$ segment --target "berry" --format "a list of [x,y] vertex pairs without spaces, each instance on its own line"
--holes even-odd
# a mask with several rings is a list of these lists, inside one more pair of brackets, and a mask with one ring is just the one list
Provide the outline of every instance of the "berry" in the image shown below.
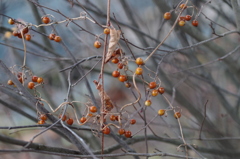
[[165,114],[165,110],[163,109],[159,109],[158,111],[158,115],[162,116],[163,115]]
[[38,83],[43,83],[43,78],[42,77],[38,77],[37,82]]
[[158,95],[158,90],[152,90],[152,94],[151,92],[152,96],[154,96],[154,97]]
[[125,87],[130,88],[131,87],[131,83],[127,82],[125,83]]
[[110,29],[109,28],[105,28],[103,32],[105,33],[103,34],[109,34],[110,33]]
[[143,65],[144,63],[143,59],[139,57],[139,59],[138,57],[135,61],[137,65]]
[[13,33],[13,36],[18,36],[19,33],[17,31],[13,31],[12,35]]
[[174,115],[175,118],[178,119],[181,117],[181,113],[179,112],[175,112]]
[[149,88],[152,89],[153,89],[157,86],[156,82],[150,82],[149,84]]
[[136,120],[135,119],[131,119],[130,122],[130,124],[134,125],[136,122]]
[[118,78],[120,82],[124,82],[127,81],[127,76],[125,75],[120,75]]
[[109,127],[105,127],[102,132],[104,133],[102,134],[110,134],[110,128]]
[[170,12],[166,12],[164,15],[164,19],[168,20],[171,19],[171,13]]
[[151,100],[146,100],[145,102],[145,106],[150,106],[151,104]]
[[86,117],[82,117],[81,119],[80,117],[80,122],[82,123],[86,122],[87,118],[86,120]]
[[74,119],[70,118],[66,121],[68,125],[72,125],[74,121],[72,120]]
[[179,7],[182,9],[186,9],[188,7],[184,4],[181,4]]
[[190,21],[191,20],[191,16],[190,15],[186,15],[185,18],[186,21]]
[[22,77],[19,77],[18,79],[20,83],[23,83],[23,81]]
[[62,40],[60,36],[55,36],[54,41],[57,42],[61,42],[61,40]]
[[89,109],[89,111],[93,113],[97,112],[97,107],[95,106],[91,106]]
[[63,118],[62,119],[62,121],[65,121],[67,117],[65,114],[63,117],[61,116],[63,115],[59,115],[59,118]]
[[95,41],[94,44],[95,49],[96,48],[100,48],[101,47],[101,43],[99,41]]
[[21,33],[18,33],[17,37],[18,35],[18,38],[22,39],[22,37]]
[[119,135],[121,135],[125,134],[125,130],[121,128],[121,129],[118,130]]
[[120,76],[120,72],[116,70],[112,72],[112,76],[117,78],[118,77]]
[[110,119],[111,121],[115,121],[116,120],[116,116],[114,115],[110,115]]
[[22,72],[18,72],[17,76],[18,78],[22,77]]
[[34,75],[33,77],[32,75],[32,82],[37,82],[38,77]]
[[197,20],[193,20],[192,23],[193,26],[197,27],[198,25],[198,21]]
[[7,84],[10,85],[14,85],[13,81],[12,80],[8,80]]
[[40,125],[45,124],[45,121],[43,120],[39,120],[38,123]]
[[25,39],[28,41],[32,40],[31,39],[31,35],[27,34],[26,36],[25,34]]
[[50,22],[50,18],[48,17],[43,17],[42,20],[43,23],[48,24]]
[[185,21],[181,20],[180,20],[178,24],[180,25],[178,26],[184,26],[185,25]]
[[159,87],[158,92],[161,94],[163,94],[165,91],[164,87]]
[[183,20],[184,22],[186,20],[184,16],[180,16],[179,19],[179,21]]
[[15,22],[11,17],[8,21],[9,24],[11,25],[15,24]]
[[45,114],[41,114],[40,117],[40,119],[44,121],[47,120],[47,115]]
[[125,131],[125,136],[126,138],[130,138],[132,136],[131,131]]
[[114,60],[113,58],[111,62],[117,64],[119,62],[118,58],[114,58]]
[[23,28],[21,32],[24,34],[28,33],[29,30],[28,27],[24,27],[26,28]]
[[140,75],[142,75],[143,71],[143,69],[139,67],[137,69],[136,67],[135,74]]
[[122,69],[124,65],[122,63],[118,63],[118,66],[116,66],[120,69]]
[[33,82],[29,82],[28,84],[28,88],[31,89],[33,89],[35,85]]
[[57,34],[50,33],[52,34],[49,34],[48,38],[51,40],[54,40],[56,35]]

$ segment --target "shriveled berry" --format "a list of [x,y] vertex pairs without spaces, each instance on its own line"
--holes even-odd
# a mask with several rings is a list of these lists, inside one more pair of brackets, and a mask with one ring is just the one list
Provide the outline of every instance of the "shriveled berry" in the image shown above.
[[49,34],[48,38],[51,40],[54,40],[56,35],[57,34],[50,33],[52,34]]
[[178,119],[181,117],[181,113],[179,112],[175,112],[174,115],[175,118]]

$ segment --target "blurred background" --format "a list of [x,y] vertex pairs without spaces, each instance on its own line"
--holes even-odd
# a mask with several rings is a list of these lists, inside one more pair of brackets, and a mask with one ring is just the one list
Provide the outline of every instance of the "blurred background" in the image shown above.
[[[174,113],[166,99],[168,99],[175,111],[180,111],[182,115],[180,121],[183,135],[187,143],[196,149],[196,152],[188,147],[188,156],[201,158],[198,153],[207,158],[216,158],[220,159],[235,158],[240,155],[239,147],[240,119],[239,113],[240,99],[239,85],[240,87],[239,37],[237,31],[235,16],[231,2],[227,0],[217,1],[204,1],[191,0],[188,4],[188,8],[183,11],[181,16],[192,15],[192,21],[186,21],[185,26],[179,26],[178,22],[166,41],[146,63],[144,67],[143,81],[141,77],[136,78],[136,82],[141,94],[141,100],[136,104],[125,109],[124,121],[126,130],[132,130],[133,138],[120,137],[121,140],[138,153],[152,153],[160,151],[177,155],[186,155],[184,147],[176,148],[183,143],[178,121],[174,117]],[[32,36],[31,41],[25,41],[27,50],[26,65],[33,74],[44,78],[44,85],[37,87],[38,95],[47,101],[55,109],[68,97],[68,76],[69,70],[60,71],[73,65],[73,57],[78,61],[92,56],[96,57],[79,64],[82,70],[80,75],[77,69],[73,69],[70,78],[73,84],[86,74],[85,78],[72,88],[69,94],[69,101],[81,101],[74,106],[79,118],[86,115],[86,107],[84,103],[89,102],[100,107],[101,101],[98,91],[92,81],[98,80],[101,66],[101,56],[104,50],[104,38],[103,29],[106,24],[107,0],[81,0],[77,1],[71,0],[32,1],[22,0],[0,0],[0,60],[9,68],[14,66],[15,70],[20,70],[24,60],[23,40],[17,37],[12,36],[12,31],[16,29],[16,25],[8,25],[8,19],[12,18],[28,25],[38,25],[42,23],[40,18],[48,14],[53,21],[59,22],[68,18],[75,18],[87,11],[87,16],[98,23],[85,19],[71,21],[51,26],[37,27],[32,26],[28,33]],[[122,58],[129,62],[127,71],[120,70],[121,74],[126,74],[132,87],[127,89],[124,83],[111,76],[112,72],[117,69],[117,65],[110,62],[105,65],[104,74],[105,90],[111,99],[114,105],[113,113],[117,113],[122,106],[135,101],[138,96],[137,90],[133,87],[132,76],[136,68],[135,58],[139,57],[146,59],[159,43],[167,36],[179,13],[178,0],[163,1],[155,0],[148,1],[140,0],[116,0],[111,2],[111,9],[110,14],[112,28],[121,29],[124,36],[119,42],[124,54]],[[23,147],[17,143],[3,140],[4,136],[14,139],[28,141],[36,134],[42,131],[44,127],[33,127],[7,130],[2,127],[36,125],[38,121],[38,116],[35,108],[23,97],[17,93],[17,88],[6,85],[10,77],[0,68],[0,123],[1,130],[0,149],[19,150]],[[74,118],[73,129],[78,135],[82,137],[92,150],[99,153],[101,149],[101,138],[90,130],[98,127],[92,120],[83,126],[78,125],[71,107],[68,107],[67,112],[68,117]],[[34,143],[77,150],[76,146],[55,131],[50,130],[35,139]],[[55,155],[49,155],[41,153],[30,153],[26,152],[14,153],[3,153],[0,158],[46,158],[61,159],[74,158]],[[110,135],[105,137],[104,148],[111,154],[123,153],[121,144]],[[156,97],[152,97],[146,83],[153,81],[156,76],[158,80],[158,84],[165,88],[164,96],[160,94]],[[54,33],[62,37],[62,44],[48,39],[50,33]],[[157,116],[158,109],[167,109],[167,116]],[[92,45],[97,39],[102,43],[102,47],[97,49]],[[163,18],[165,12],[171,12],[172,17],[169,21]],[[152,100],[152,105],[146,108],[143,103],[148,99]],[[199,22],[198,27],[193,27],[191,22],[195,19]],[[136,124],[132,125],[126,123],[131,119],[136,119]],[[132,156],[120,156],[115,158],[137,158]],[[88,128],[88,130],[78,130],[74,129],[81,127]],[[113,133],[117,134],[117,128],[111,127]],[[58,117],[61,110],[53,115]],[[35,92],[26,88],[31,94]],[[51,111],[45,103],[45,108]],[[46,124],[52,124],[48,119]],[[152,158],[165,158],[157,156]],[[37,6],[38,3],[44,7]],[[108,118],[106,122],[111,122]]]

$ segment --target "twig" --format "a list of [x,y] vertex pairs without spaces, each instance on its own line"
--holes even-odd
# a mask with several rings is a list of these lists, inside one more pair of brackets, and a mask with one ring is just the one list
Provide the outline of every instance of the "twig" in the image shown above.
[[207,100],[204,106],[204,118],[203,118],[199,132],[199,140],[201,140],[201,134],[204,122],[207,116],[206,112],[206,108],[207,106],[208,100]]

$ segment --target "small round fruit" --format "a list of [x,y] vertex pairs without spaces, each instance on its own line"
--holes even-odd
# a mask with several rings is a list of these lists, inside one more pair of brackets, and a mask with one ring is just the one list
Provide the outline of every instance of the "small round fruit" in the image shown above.
[[158,95],[158,90],[154,89],[156,90],[154,90],[153,89],[151,93],[153,97],[154,95],[154,97]]
[[86,122],[87,118],[86,120],[86,117],[82,117],[81,119],[80,117],[80,122],[82,123]]
[[120,82],[124,82],[127,81],[127,76],[125,75],[120,75],[118,78]]
[[93,113],[97,112],[97,107],[95,106],[91,106],[89,109],[89,111]]
[[47,119],[47,115],[45,114],[41,114],[40,117],[40,119],[46,121]]
[[45,121],[43,120],[39,120],[38,123],[40,125],[45,124]]
[[18,38],[22,39],[22,34],[20,33],[18,33],[17,37],[18,35]]
[[65,115],[62,117],[62,115],[59,115],[59,118],[62,118],[62,122],[63,120],[64,122],[67,118],[67,116]]
[[120,69],[122,69],[124,65],[122,63],[118,63],[118,66],[116,66]]
[[50,33],[52,34],[49,34],[48,38],[51,40],[54,40],[56,35],[57,34]]
[[115,121],[116,120],[116,116],[114,115],[110,115],[110,117],[109,117],[111,121]]
[[18,34],[18,31],[14,31],[12,32],[13,36],[18,36],[19,32]]
[[143,59],[139,57],[135,60],[135,61],[137,65],[143,65],[144,63]]
[[38,77],[34,75],[33,77],[32,75],[32,82],[37,82]]
[[120,72],[116,70],[112,72],[112,76],[116,78],[120,76]]
[[186,20],[184,16],[180,16],[179,19],[179,21],[183,20],[184,22]]
[[8,21],[9,24],[11,25],[15,24],[15,22],[11,17]]
[[182,9],[186,9],[187,8],[186,4],[181,4],[179,7]]
[[186,21],[190,21],[191,19],[191,15],[186,15],[185,18]]
[[31,39],[31,35],[27,34],[26,36],[25,34],[25,39],[28,41],[32,40]]
[[103,32],[105,33],[103,34],[110,34],[110,29],[109,28],[105,28]]
[[181,20],[180,20],[178,24],[180,25],[178,26],[184,26],[185,25],[185,21]]
[[152,89],[156,88],[157,85],[156,82],[150,82],[149,84],[149,88]]
[[22,77],[19,77],[18,80],[20,83],[23,83],[23,81]]
[[131,131],[125,131],[125,136],[126,138],[130,138],[132,136]]
[[171,19],[171,13],[170,12],[166,12],[164,15],[164,19],[168,20]]
[[28,33],[29,30],[28,27],[24,27],[26,28],[23,28],[21,32],[24,34]]
[[60,36],[55,36],[54,41],[57,42],[61,42],[61,40],[62,40]]
[[37,82],[38,83],[43,83],[43,78],[42,77],[38,77]]
[[161,94],[163,94],[165,91],[164,87],[159,87],[158,92]]
[[136,120],[135,119],[131,119],[130,122],[130,124],[134,125],[136,122]]
[[118,58],[115,58],[111,60],[112,63],[117,64],[119,62]]
[[8,80],[7,84],[10,85],[14,85],[13,81],[12,80]]
[[163,109],[159,109],[158,111],[158,115],[162,116],[163,115],[165,114],[165,110]]
[[125,134],[125,130],[121,128],[121,129],[118,130],[119,135],[121,135]]
[[136,67],[135,74],[140,75],[142,75],[143,71],[143,69],[139,67],[137,69]]
[[181,113],[179,112],[175,112],[174,115],[175,118],[178,119],[181,117]]
[[145,102],[145,106],[150,106],[152,104],[151,100],[146,100]]
[[101,47],[101,43],[99,41],[95,41],[94,44],[95,49],[96,48],[100,48]]
[[130,88],[131,87],[131,83],[127,82],[125,83],[125,87]]
[[110,128],[109,127],[105,127],[102,132],[104,133],[102,134],[110,134]]
[[28,84],[28,88],[31,89],[33,89],[35,85],[33,82],[29,82]]
[[43,17],[42,20],[43,23],[48,24],[50,22],[50,18],[48,17]]
[[72,125],[74,121],[72,118],[70,118],[66,121],[68,125]]
[[197,20],[193,20],[192,23],[193,26],[197,27],[198,25],[198,21]]

